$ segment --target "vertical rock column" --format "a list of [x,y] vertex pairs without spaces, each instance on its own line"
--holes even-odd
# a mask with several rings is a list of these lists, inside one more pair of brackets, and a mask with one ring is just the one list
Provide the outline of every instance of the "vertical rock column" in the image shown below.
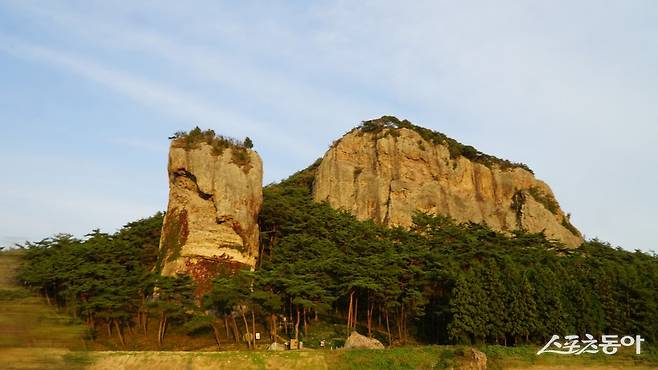
[[174,140],[169,151],[168,173],[170,187],[168,205],[161,236],[159,257],[156,269],[163,275],[187,274],[193,278],[198,286],[197,293],[201,294],[209,289],[213,278],[219,274],[230,273],[242,268],[254,268],[257,258],[259,233],[257,218],[262,205],[262,162],[257,153],[249,149],[231,146],[218,153],[212,146],[202,142],[189,148]]

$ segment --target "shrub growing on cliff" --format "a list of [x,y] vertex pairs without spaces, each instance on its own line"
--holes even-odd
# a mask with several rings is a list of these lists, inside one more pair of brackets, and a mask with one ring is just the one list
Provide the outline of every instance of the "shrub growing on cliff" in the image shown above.
[[407,120],[400,120],[396,117],[392,116],[383,116],[379,118],[362,122],[357,128],[359,131],[367,133],[378,133],[384,131],[386,135],[395,135],[396,129],[405,128],[416,132],[425,140],[434,145],[446,145],[452,159],[462,156],[472,161],[483,164],[488,167],[496,166],[503,170],[521,168],[531,173],[534,173],[528,166],[522,163],[516,163],[480,152],[472,146],[465,145],[439,132],[415,125]]
[[233,138],[216,134],[213,129],[203,130],[196,126],[195,128],[186,133],[184,132],[177,132],[172,138],[172,146],[188,149],[192,149],[196,148],[202,143],[212,146],[213,155],[222,155],[225,150],[229,148],[233,149],[233,162],[241,166],[247,166],[250,162],[250,158],[246,150],[253,147],[253,142],[248,137],[243,141],[238,140]]
[[528,193],[538,202],[544,206],[549,211],[554,214],[558,214],[559,210],[559,205],[553,196],[546,193],[538,187],[534,186],[528,189]]

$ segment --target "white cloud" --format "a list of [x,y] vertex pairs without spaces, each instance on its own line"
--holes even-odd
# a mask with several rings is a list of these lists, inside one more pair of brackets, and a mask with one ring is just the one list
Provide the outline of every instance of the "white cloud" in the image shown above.
[[[281,177],[298,169],[298,164],[322,153],[328,143],[357,121],[381,114],[397,114],[432,127],[493,154],[528,163],[553,187],[563,207],[574,213],[574,221],[587,235],[597,235],[621,244],[656,246],[646,229],[657,201],[648,196],[658,184],[658,176],[651,169],[657,167],[658,109],[658,35],[655,2],[547,2],[543,3],[495,2],[455,2],[344,1],[292,4],[134,3],[117,5],[105,2],[68,4],[14,2],[11,8],[52,34],[70,52],[46,42],[27,43],[14,39],[2,39],[0,47],[24,58],[59,66],[162,113],[214,127],[216,122],[228,122],[221,131],[234,136],[251,135],[264,150],[265,171]],[[177,75],[141,74],[137,56],[160,62]],[[213,90],[231,95],[238,104],[213,101]],[[146,148],[150,145],[123,138],[123,145]],[[114,56],[122,68],[104,59],[106,55]]]

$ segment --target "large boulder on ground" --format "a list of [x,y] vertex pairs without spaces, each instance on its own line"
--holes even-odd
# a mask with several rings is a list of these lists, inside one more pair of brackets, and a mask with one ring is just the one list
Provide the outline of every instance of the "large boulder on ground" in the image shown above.
[[354,330],[347,339],[345,343],[344,348],[352,348],[375,349],[384,349],[384,345],[376,339],[367,337],[362,335],[355,331]]
[[458,368],[461,370],[487,370],[487,358],[486,354],[476,349],[471,348],[465,352],[465,358],[460,367]]
[[276,342],[272,342],[267,348],[268,351],[282,351],[286,350],[286,346],[283,344],[281,344]]

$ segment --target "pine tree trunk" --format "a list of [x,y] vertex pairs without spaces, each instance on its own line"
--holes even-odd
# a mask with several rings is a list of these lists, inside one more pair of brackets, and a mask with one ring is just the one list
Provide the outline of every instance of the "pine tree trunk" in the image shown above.
[[307,328],[308,324],[307,317],[306,312],[307,314],[307,309],[305,306],[303,309],[303,315],[304,331],[304,335],[306,338],[307,334]]
[[251,310],[252,322],[252,335],[253,347],[255,350],[256,346],[256,335],[255,316],[255,310],[253,309]]
[[400,316],[400,328],[402,329],[400,332],[400,340],[404,343],[406,342],[407,338],[407,328],[406,324],[407,324],[406,316],[404,312],[404,305],[402,305]]
[[371,338],[372,336],[372,314],[374,309],[374,305],[373,304],[369,302],[369,306],[367,310],[367,325],[368,337]]
[[121,326],[119,322],[119,320],[114,320],[114,322],[117,334],[121,343],[122,347],[125,347],[126,344],[125,339],[123,335]]
[[230,338],[229,329],[228,319],[228,315],[224,314],[224,325],[226,333],[227,340],[228,339]]
[[148,333],[148,329],[149,317],[148,313],[145,313],[144,316],[142,324],[143,332],[144,336],[146,337]]
[[389,315],[388,310],[385,310],[385,318],[387,331],[389,343],[389,347],[392,343],[392,337],[389,322]]
[[233,324],[233,333],[236,344],[239,345],[240,340],[239,335],[239,331],[238,326],[236,321],[235,316],[231,315],[232,320]]
[[243,311],[241,309],[241,317],[242,317],[245,328],[245,338],[247,342],[249,350],[250,348],[251,350],[251,341],[249,338],[250,333],[249,326]]
[[158,342],[159,346],[162,346],[164,340],[166,327],[166,323],[167,319],[166,316],[163,311],[161,315],[159,322],[158,337]]
[[220,349],[221,351],[220,333],[219,329],[216,323],[211,324],[211,325],[213,329],[214,337],[219,351]]
[[401,342],[402,340],[402,321],[401,317],[402,317],[401,313],[402,311],[402,307],[400,307],[400,309],[398,311],[397,317],[396,317],[398,333],[398,337]]
[[276,315],[273,313],[271,313],[270,318],[270,336],[271,342],[276,342],[277,336]]
[[347,335],[349,336],[351,332],[352,308],[353,310],[353,297],[354,293],[355,292],[351,291],[349,297],[348,311],[347,322]]
[[358,295],[355,299],[354,306],[353,324],[353,328],[355,331],[358,323]]
[[141,329],[143,326],[143,312],[141,308],[140,308],[137,313],[137,324]]
[[299,330],[300,318],[300,314],[299,305],[296,305],[296,314],[295,333],[295,339],[298,340],[299,338]]
[[162,328],[162,343],[164,343],[164,339],[167,335],[167,329],[169,326],[169,318],[165,316],[165,323],[163,327]]
[[289,330],[288,325],[289,327],[289,321],[287,321],[285,320],[286,318],[285,313],[284,311],[284,332],[287,336],[289,332]]
[[378,327],[381,328],[382,326],[382,315],[381,306],[382,305],[378,306]]

